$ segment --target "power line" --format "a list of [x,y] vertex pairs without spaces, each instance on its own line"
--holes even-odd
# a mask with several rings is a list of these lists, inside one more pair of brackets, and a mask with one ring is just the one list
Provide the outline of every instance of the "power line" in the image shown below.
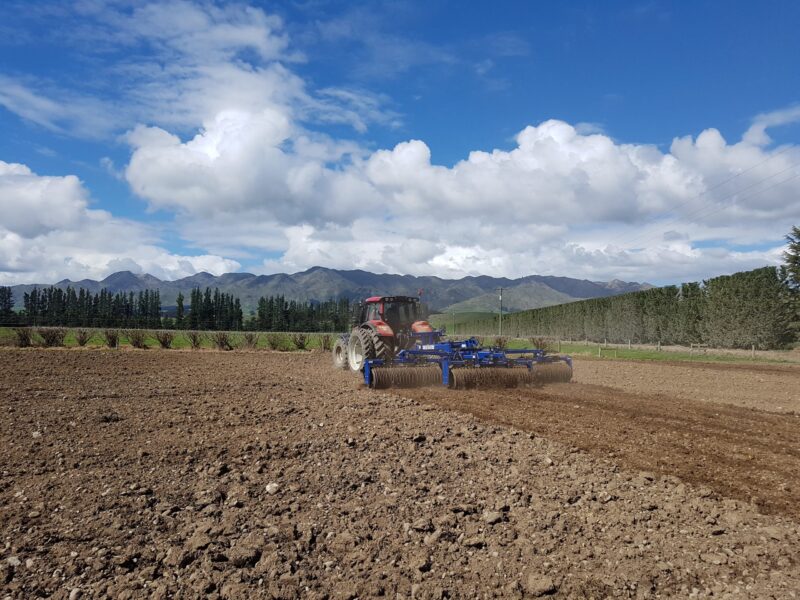
[[[757,191],[749,195],[747,195],[741,198],[743,200],[752,198],[786,183],[799,177],[800,177],[800,172],[798,172],[789,177],[775,183],[763,189]],[[724,206],[718,207],[710,206],[702,209],[695,213],[695,217],[701,214],[704,218],[712,214],[731,208],[731,206]]]
[[[717,204],[725,202],[747,191],[757,187],[763,183],[786,172],[799,166],[799,165],[792,164],[787,167],[779,171],[765,177],[753,183],[722,198]],[[728,207],[717,207],[713,205],[706,205],[693,211],[657,225],[659,229],[662,229],[694,217],[698,216],[710,208],[717,210],[707,214],[710,214]],[[643,239],[650,240],[655,237],[655,232],[643,232],[618,244],[621,246],[631,245]],[[756,193],[746,196],[741,199],[750,198],[758,194],[773,188],[774,186],[770,186]],[[683,206],[701,197],[703,195],[695,197],[691,200],[686,202],[678,206]],[[794,178],[792,177],[779,183],[784,183]],[[710,191],[719,187],[719,184],[706,192]],[[747,170],[752,170],[756,165]]]
[[707,189],[700,194],[685,201],[672,208],[672,212],[687,205],[695,200],[699,199],[729,182],[749,172],[783,154],[793,147],[792,146],[788,146],[783,149],[769,156],[765,159],[735,174]]
[[[755,191],[751,194],[745,196],[741,199],[750,199],[795,179],[800,178],[800,171],[787,178],[777,182],[763,189]],[[695,213],[695,216],[700,216],[700,213],[706,212],[701,216],[707,217],[718,212],[732,208],[729,206],[720,206],[722,207],[707,206]]]

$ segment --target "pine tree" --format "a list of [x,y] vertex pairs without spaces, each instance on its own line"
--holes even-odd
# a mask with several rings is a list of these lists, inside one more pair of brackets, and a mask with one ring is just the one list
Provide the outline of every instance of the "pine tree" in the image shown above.
[[200,323],[200,327],[206,330],[214,328],[214,307],[210,288],[207,287],[204,294],[202,294],[202,305]]
[[193,288],[190,295],[189,329],[193,330],[197,330],[199,325],[202,301],[199,288]]
[[234,303],[234,329],[239,330],[243,329],[243,313],[240,301],[237,296]]

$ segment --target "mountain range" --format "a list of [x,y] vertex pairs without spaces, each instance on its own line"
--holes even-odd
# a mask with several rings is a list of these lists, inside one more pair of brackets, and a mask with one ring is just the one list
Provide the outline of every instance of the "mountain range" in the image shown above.
[[650,284],[622,281],[600,282],[563,277],[535,275],[514,279],[483,276],[470,276],[459,279],[445,279],[433,276],[419,276],[372,273],[360,270],[339,270],[320,267],[313,267],[305,271],[293,274],[256,275],[248,273],[228,273],[217,276],[204,272],[172,281],[165,281],[148,274],[136,274],[129,271],[117,272],[100,281],[86,279],[78,281],[63,280],[53,284],[31,284],[11,286],[16,306],[22,308],[24,294],[35,287],[82,288],[95,294],[104,288],[113,293],[150,290],[159,290],[163,308],[174,306],[179,291],[188,299],[192,288],[216,288],[240,298],[246,313],[255,307],[260,297],[282,295],[288,299],[307,301],[318,301],[334,298],[362,299],[372,295],[417,295],[422,289],[422,297],[432,311],[496,311],[498,304],[497,288],[504,287],[503,302],[505,310],[516,311],[563,303],[582,299],[608,296],[651,288]]

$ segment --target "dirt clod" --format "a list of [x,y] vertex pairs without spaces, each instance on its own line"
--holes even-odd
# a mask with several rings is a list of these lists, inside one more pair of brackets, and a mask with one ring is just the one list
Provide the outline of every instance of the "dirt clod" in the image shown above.
[[541,597],[555,593],[557,588],[551,577],[535,573],[530,573],[525,580],[525,591],[533,597]]

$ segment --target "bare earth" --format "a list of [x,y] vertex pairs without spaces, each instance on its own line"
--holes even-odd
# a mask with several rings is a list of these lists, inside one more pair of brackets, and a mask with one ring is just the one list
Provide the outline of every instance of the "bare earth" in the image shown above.
[[632,361],[581,360],[574,377],[575,382],[608,386],[628,392],[649,394],[661,393],[683,399],[730,404],[767,411],[800,414],[800,365],[723,363],[658,362]]
[[697,366],[590,361],[576,362],[576,383],[512,391],[454,392],[437,388],[383,393],[363,389],[352,374],[331,369],[328,356],[316,353],[66,350],[4,350],[0,350],[0,597],[308,598],[637,597],[791,598],[800,595],[800,418],[797,409],[798,367]]

